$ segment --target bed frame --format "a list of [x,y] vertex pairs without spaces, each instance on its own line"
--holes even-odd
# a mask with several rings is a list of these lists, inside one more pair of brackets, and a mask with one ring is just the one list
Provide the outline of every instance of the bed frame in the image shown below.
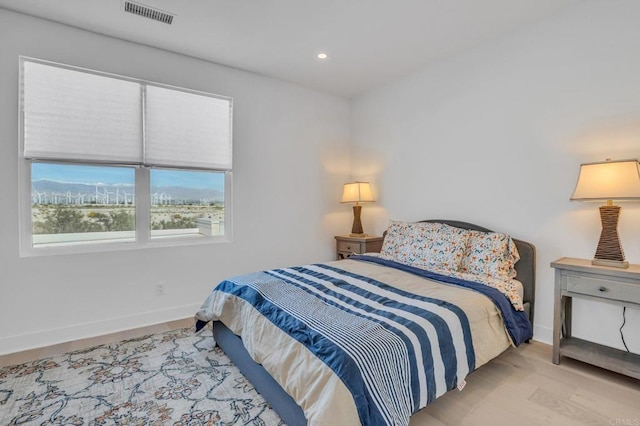
[[[267,372],[261,365],[254,362],[244,347],[241,338],[232,333],[222,322],[214,321],[213,335],[216,342],[269,404],[273,407],[287,425],[292,426],[306,425],[307,421],[303,411],[297,404]],[[523,304],[529,319],[533,323],[535,288],[535,276],[536,252],[533,244],[521,240],[513,239],[520,254],[520,260],[516,263],[517,279],[522,283],[524,290]],[[425,220],[421,222],[432,222],[443,223],[459,228],[487,232],[492,232],[489,229],[466,222],[435,219],[437,220]]]

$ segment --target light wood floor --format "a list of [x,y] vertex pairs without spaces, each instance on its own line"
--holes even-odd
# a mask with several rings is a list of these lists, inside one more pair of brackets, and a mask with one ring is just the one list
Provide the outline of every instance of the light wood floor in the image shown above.
[[[640,381],[616,374],[569,359],[563,358],[558,366],[551,363],[551,347],[545,344],[535,342],[510,349],[469,376],[464,391],[453,390],[411,418],[410,426],[459,425],[589,425],[640,426]],[[88,339],[81,340],[4,356],[0,356],[0,367],[22,363],[70,351],[174,329],[192,326],[194,320],[190,318]]]
[[411,426],[426,425],[564,425],[640,425],[640,381],[563,357],[559,366],[551,362],[551,346],[536,341],[516,348],[511,348],[467,377],[467,386],[460,392],[455,390],[446,394],[412,417]]

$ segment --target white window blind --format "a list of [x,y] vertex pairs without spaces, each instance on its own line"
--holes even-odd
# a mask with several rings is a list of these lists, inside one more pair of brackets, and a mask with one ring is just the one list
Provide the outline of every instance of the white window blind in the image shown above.
[[231,99],[164,87],[107,75],[37,62],[24,58],[22,87],[24,159],[65,160],[122,164],[137,164],[178,168],[228,170],[232,169]]
[[24,157],[32,159],[55,159],[126,163],[140,163],[142,159],[141,139],[142,135],[141,88],[139,83],[23,60],[23,82],[22,87],[24,122]]
[[230,170],[232,165],[231,126],[231,103],[228,99],[196,94],[149,85],[146,89],[145,122],[145,163],[151,165],[224,170]]

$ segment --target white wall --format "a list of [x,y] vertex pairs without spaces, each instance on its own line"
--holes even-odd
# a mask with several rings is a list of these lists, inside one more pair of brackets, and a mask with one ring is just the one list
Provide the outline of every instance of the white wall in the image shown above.
[[[414,220],[429,218],[450,218],[473,222],[533,242],[538,248],[535,338],[549,343],[551,339],[553,300],[553,272],[548,263],[559,257],[593,258],[600,230],[597,204],[569,202],[581,162],[640,158],[640,1],[588,2],[574,6],[548,19],[368,93],[353,102],[353,173],[355,178],[370,179],[377,185],[378,207],[363,209],[363,221],[380,234],[389,219]],[[576,301],[574,305],[574,334],[617,347],[622,347],[618,329],[622,323],[622,307]],[[619,230],[628,261],[640,264],[640,203],[623,203]],[[632,352],[640,353],[640,311],[627,310],[626,340]]]
[[[333,259],[335,246],[333,237],[350,225],[350,211],[338,203],[342,184],[349,176],[350,106],[346,100],[257,75],[175,54],[102,36],[0,9],[0,174],[2,207],[0,216],[0,354],[191,316],[216,283],[229,276],[260,269]],[[18,254],[18,54],[234,97],[234,241],[230,243],[30,258],[20,258]],[[158,281],[166,282],[166,296],[156,296],[154,289]]]
[[[350,176],[372,180],[378,201],[362,209],[365,231],[381,233],[389,219],[451,218],[474,222],[532,242],[538,247],[538,280],[535,339],[551,341],[553,294],[553,273],[548,263],[561,256],[592,258],[600,230],[597,204],[569,202],[580,163],[605,159],[640,158],[640,3],[630,0],[581,3],[536,25],[481,46],[360,97],[350,106],[346,100],[261,76],[90,33],[0,9],[0,177],[3,208],[0,213],[0,354],[190,316],[215,283],[227,276],[265,268],[332,259],[334,247],[333,236],[350,227],[351,211],[338,203],[341,186]],[[18,257],[18,55],[25,55],[234,97],[234,242],[224,244],[33,258]],[[616,306],[576,302],[574,334],[620,348],[621,309]],[[640,264],[640,204],[625,203],[619,229],[628,260]],[[625,336],[631,350],[640,353],[640,311],[628,310]],[[166,296],[154,296],[157,281],[166,282]],[[352,135],[351,162],[346,146]]]

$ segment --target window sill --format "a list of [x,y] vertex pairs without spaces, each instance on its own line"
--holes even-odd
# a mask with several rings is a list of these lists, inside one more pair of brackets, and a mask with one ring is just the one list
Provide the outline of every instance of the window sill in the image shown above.
[[135,231],[105,232],[33,235],[34,247],[21,247],[20,257],[32,257],[43,256],[116,251],[157,247],[172,247],[230,242],[231,238],[225,235],[202,235],[196,227],[192,229],[157,230],[152,231],[151,239],[147,243],[135,242]]

